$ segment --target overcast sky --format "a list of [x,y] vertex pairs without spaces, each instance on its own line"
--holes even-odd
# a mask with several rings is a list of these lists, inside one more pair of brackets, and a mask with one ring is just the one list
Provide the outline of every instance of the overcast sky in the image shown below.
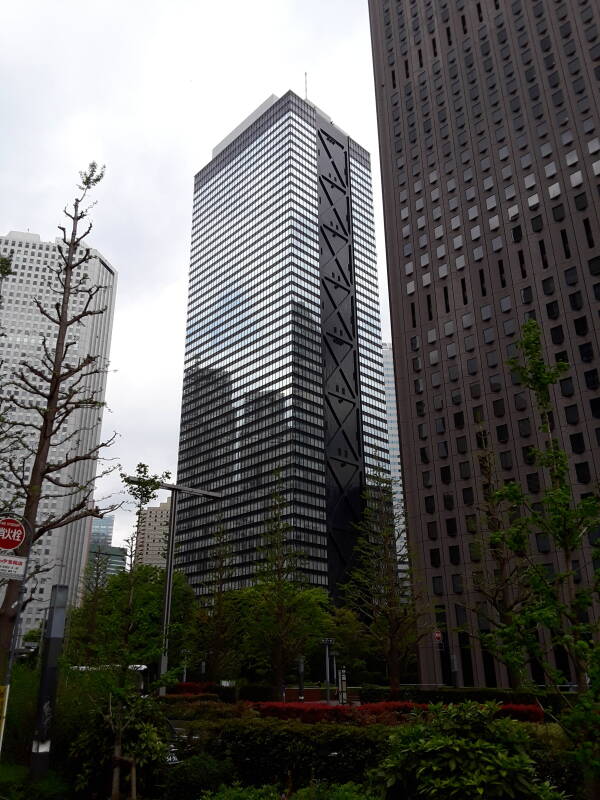
[[[92,160],[107,164],[106,177],[96,192],[91,242],[118,271],[119,278],[107,394],[106,430],[120,433],[111,455],[131,471],[139,461],[148,463],[153,471],[176,470],[193,182],[193,175],[210,160],[212,148],[267,97],[292,89],[304,97],[304,73],[308,72],[308,97],[371,153],[373,161],[381,292],[383,298],[384,338],[389,338],[378,168],[377,139],[367,0],[76,0],[25,0],[3,4],[0,28],[0,234],[27,229],[53,241],[63,205],[72,198],[79,170]],[[116,538],[121,540],[131,531],[132,512],[117,514]],[[102,487],[104,494],[119,491],[119,480],[112,479]]]

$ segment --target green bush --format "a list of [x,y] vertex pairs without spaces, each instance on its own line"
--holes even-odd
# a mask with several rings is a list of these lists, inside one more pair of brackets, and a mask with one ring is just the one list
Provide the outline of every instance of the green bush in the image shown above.
[[[292,795],[293,800],[375,800],[374,796],[364,787],[353,783],[348,783],[341,785],[331,785],[323,783],[314,783]],[[243,787],[239,785],[229,787],[222,787],[216,792],[206,792],[201,795],[200,800],[280,800],[282,795],[278,788],[273,786],[253,787]]]
[[182,800],[182,798],[192,798],[198,796],[202,790],[216,790],[220,785],[231,781],[233,777],[233,764],[228,760],[218,760],[205,753],[201,753],[193,756],[170,768],[166,776],[166,780],[162,797],[166,800]]
[[6,761],[24,765],[29,763],[35,721],[35,717],[40,674],[30,667],[16,662],[13,671],[7,713],[6,727],[3,745],[3,757]]
[[257,786],[275,784],[296,787],[308,786],[313,779],[340,785],[349,781],[361,783],[367,771],[382,760],[388,749],[389,728],[377,724],[363,728],[325,723],[319,723],[309,726],[299,722],[270,719],[240,719],[227,721],[221,724],[209,723],[201,730],[200,726],[194,728],[195,745],[204,748],[217,759],[230,758],[242,784]]
[[68,786],[61,778],[54,773],[50,772],[41,780],[33,782],[28,780],[28,767],[8,764],[1,764],[0,769],[0,797],[4,800],[30,800],[34,798],[38,800],[66,800],[72,796]]
[[176,720],[213,720],[238,718],[248,714],[256,716],[256,712],[253,712],[246,703],[240,703],[232,704],[220,702],[206,701],[180,701],[175,703],[170,702],[164,706],[164,712],[169,719]]
[[300,790],[293,796],[294,800],[376,800],[374,795],[365,787],[354,783],[348,783],[340,785],[330,785],[321,783],[317,783]]
[[474,703],[432,707],[427,721],[401,727],[390,738],[391,748],[389,753],[372,773],[373,784],[385,793],[386,800],[416,800],[423,797],[432,800],[475,800],[496,798],[500,800],[559,800],[565,796],[538,778],[532,758],[527,753],[531,742],[524,727],[511,719],[496,719],[496,706],[489,704],[485,706]]
[[216,792],[205,792],[200,796],[200,800],[280,800],[281,795],[276,787],[266,786],[258,788],[252,787],[243,787],[239,785],[228,787],[222,787]]
[[528,753],[535,763],[536,772],[541,779],[549,782],[568,794],[572,800],[578,800],[582,797],[581,790],[583,783],[583,768],[576,756],[568,739],[558,724],[554,723],[547,723],[543,725],[524,723],[523,727],[527,732],[530,738]]

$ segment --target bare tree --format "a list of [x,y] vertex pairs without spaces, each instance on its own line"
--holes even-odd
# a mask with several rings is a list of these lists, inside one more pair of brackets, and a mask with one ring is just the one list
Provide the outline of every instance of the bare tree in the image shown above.
[[[34,305],[52,334],[41,336],[41,354],[39,359],[21,360],[4,386],[4,448],[0,447],[1,490],[13,509],[23,509],[21,515],[34,535],[18,549],[19,555],[26,555],[32,544],[49,531],[66,526],[87,517],[101,517],[118,507],[113,505],[100,509],[93,504],[93,493],[96,477],[82,478],[82,465],[96,464],[103,450],[113,442],[114,436],[86,448],[83,443],[89,430],[81,426],[86,410],[102,409],[103,404],[98,392],[99,378],[107,370],[103,358],[96,353],[77,353],[78,327],[92,324],[93,318],[105,313],[107,308],[103,301],[105,287],[92,282],[84,267],[93,257],[85,242],[93,225],[87,219],[91,207],[86,204],[87,195],[103,178],[104,170],[93,161],[80,176],[79,191],[71,206],[64,209],[69,224],[59,227],[63,239],[58,245],[59,265],[55,268],[51,287],[55,296],[47,304],[38,298]],[[7,656],[13,632],[20,581],[10,580],[7,585],[0,613],[0,664]],[[58,498],[62,501],[57,511],[48,510],[41,502]],[[97,415],[90,425],[95,429],[99,422]],[[11,265],[3,264],[3,273]]]

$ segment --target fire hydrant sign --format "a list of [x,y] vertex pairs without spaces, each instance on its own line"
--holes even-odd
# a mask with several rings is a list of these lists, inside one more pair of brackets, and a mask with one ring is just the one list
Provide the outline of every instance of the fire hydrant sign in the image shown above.
[[14,518],[6,517],[0,520],[0,550],[8,551],[16,548],[25,540],[25,529],[23,524]]
[[0,555],[0,578],[21,579],[24,577],[26,560],[24,557],[9,555]]

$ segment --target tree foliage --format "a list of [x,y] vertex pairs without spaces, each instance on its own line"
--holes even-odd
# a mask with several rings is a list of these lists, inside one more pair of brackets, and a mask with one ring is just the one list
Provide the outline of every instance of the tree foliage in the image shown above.
[[303,573],[305,556],[290,539],[291,528],[283,519],[285,503],[282,493],[277,490],[273,497],[272,506],[261,551],[263,560],[254,585],[238,592],[238,606],[243,625],[242,648],[246,662],[253,669],[269,676],[276,699],[282,699],[286,673],[301,655],[306,655],[317,646],[324,632],[329,601],[324,590],[307,586]]
[[364,513],[358,526],[358,536],[354,551],[354,565],[343,591],[346,604],[362,620],[364,633],[387,666],[391,690],[396,691],[400,684],[402,673],[414,662],[417,642],[430,631],[426,624],[427,610],[418,600],[418,587],[409,572],[406,541],[401,529],[401,524],[394,511],[392,480],[385,475],[377,473],[366,487],[364,497]]
[[[127,572],[121,572],[89,588],[80,607],[71,611],[67,655],[70,663],[89,666],[112,665],[117,669],[126,670],[132,665],[154,665],[159,661],[162,644],[162,608],[165,571],[155,566],[140,565]],[[173,577],[172,619],[169,636],[170,652],[173,663],[179,663],[181,651],[186,643],[193,614],[194,596],[183,575],[176,572]]]
[[[493,492],[492,501],[505,510],[495,530],[489,532],[489,546],[493,552],[502,551],[511,568],[517,567],[517,580],[507,580],[507,593],[520,601],[507,615],[496,614],[493,627],[484,638],[486,645],[520,674],[522,682],[527,680],[527,662],[532,656],[543,670],[546,682],[556,688],[569,682],[569,675],[559,668],[553,656],[559,649],[565,654],[573,671],[578,691],[576,695],[560,695],[568,712],[562,719],[563,726],[585,759],[586,767],[600,775],[600,625],[596,604],[600,582],[600,571],[595,569],[591,581],[581,579],[580,570],[586,568],[587,538],[600,529],[600,500],[596,492],[577,497],[570,480],[568,457],[553,434],[551,387],[568,368],[563,362],[551,367],[545,363],[539,326],[533,319],[523,325],[519,358],[511,359],[509,365],[520,382],[532,394],[539,417],[539,432],[543,447],[531,451],[532,459],[547,481],[540,497],[531,497],[519,483],[511,482]],[[541,563],[533,544],[540,536],[546,541],[554,562],[551,566]]]

